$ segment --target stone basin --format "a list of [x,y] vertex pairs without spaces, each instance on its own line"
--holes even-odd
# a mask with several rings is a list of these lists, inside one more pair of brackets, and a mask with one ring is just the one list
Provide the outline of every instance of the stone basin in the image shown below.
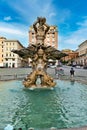
[[35,130],[44,129],[48,129],[52,127],[59,128],[57,129],[71,128],[75,128],[82,127],[87,125],[87,85],[73,81],[56,80],[57,84],[53,90],[45,89],[43,89],[43,90],[39,88],[32,91],[28,89],[24,88],[24,87],[21,80],[13,80],[11,81],[5,81],[7,82],[0,81],[0,128],[4,128],[7,124],[12,124],[16,128],[22,127],[24,129],[22,130],[26,130],[31,127],[35,128]]

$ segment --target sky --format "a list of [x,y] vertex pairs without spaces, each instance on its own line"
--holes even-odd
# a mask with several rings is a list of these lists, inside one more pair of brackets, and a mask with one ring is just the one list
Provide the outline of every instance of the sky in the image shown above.
[[70,49],[75,50],[79,47],[77,46],[86,40],[87,40],[87,0],[0,0],[0,36],[3,36],[7,38],[8,39],[12,39],[19,40],[23,46],[27,47],[29,43],[29,39],[28,35],[29,27],[36,21],[37,17],[45,17],[46,19],[46,23],[50,25],[56,25],[58,28],[58,50],[66,49]]

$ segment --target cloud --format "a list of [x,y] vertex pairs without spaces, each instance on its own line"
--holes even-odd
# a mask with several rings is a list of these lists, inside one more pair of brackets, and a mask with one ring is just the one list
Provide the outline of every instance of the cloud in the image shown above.
[[33,1],[29,0],[27,1],[21,0],[21,4],[20,1],[16,0],[14,1],[9,1],[11,2],[7,1],[9,2],[8,5],[9,3],[9,8],[10,8],[16,12],[17,12],[18,15],[24,20],[25,20],[26,24],[27,23],[33,24],[32,23],[38,16],[41,17],[39,16],[45,17],[50,21],[52,21],[52,16],[53,18],[56,13],[53,5],[53,1],[52,3],[53,0],[47,0],[49,1],[45,0],[44,1],[36,0],[31,0]]
[[[26,30],[25,29],[26,27],[24,25],[18,24],[17,23],[15,24],[16,23],[11,24],[10,23],[0,22],[0,34],[1,32],[11,34],[20,35],[22,35],[20,36],[25,35]],[[24,31],[23,29],[24,28]]]
[[11,34],[20,35],[24,35],[24,33],[19,30],[6,27],[0,27],[0,32],[8,33]]
[[49,17],[57,16],[55,15],[57,14],[53,12],[49,14]]
[[[63,9],[65,8],[61,9],[58,5],[55,9],[55,4],[54,0],[46,0],[42,1],[38,0],[28,0],[24,1],[26,0],[21,0],[21,2],[20,4],[20,0],[17,0],[13,1],[15,0],[9,1],[10,0],[6,1],[6,0],[4,1],[8,2],[9,8],[10,8],[16,12],[20,19],[21,22],[22,20],[27,24],[32,24],[38,16],[46,17],[46,18],[48,22],[48,24],[54,25],[53,24],[53,22],[56,26],[56,24],[60,24],[64,22],[65,22],[66,19],[70,18],[71,12],[69,9]],[[14,17],[15,19],[15,16]]]
[[6,16],[8,17],[4,17],[4,21],[8,21],[12,20],[11,16]]
[[60,49],[65,48],[72,48],[73,50],[77,49],[79,44],[80,44],[86,40],[87,40],[87,19],[85,19],[85,20],[81,22],[81,21],[77,23],[75,23],[79,25],[78,29],[72,32],[71,32],[67,35],[68,34],[63,34],[59,35],[59,44],[60,46],[59,47]]
[[86,16],[83,22],[77,22],[76,24],[81,27],[87,27],[87,18]]
[[28,46],[28,27],[21,24],[17,24],[16,22],[16,24],[12,24],[3,22],[0,22],[0,36],[6,37],[8,39],[15,39],[20,41],[24,46]]
[[[59,49],[65,48],[69,48],[76,49],[80,43],[87,39],[87,35],[86,37],[87,31],[87,16],[84,16],[84,18],[82,22],[80,21],[76,23],[73,20],[74,11],[73,14],[69,8],[63,8],[59,6],[61,5],[56,5],[54,4],[54,0],[46,0],[42,1],[38,0],[21,0],[21,3],[20,0],[15,0],[10,1],[8,0],[4,0],[9,6],[10,10],[13,10],[17,16],[14,15],[14,17],[10,14],[5,16],[4,19],[5,20],[3,24],[0,21],[0,34],[8,36],[6,37],[9,38],[15,38],[21,41],[23,44],[28,43],[28,27],[33,24],[33,23],[36,19],[39,16],[46,17],[47,21],[47,24],[52,25],[58,25],[58,27],[60,26],[59,34],[58,35],[59,39],[58,43],[59,45]],[[74,31],[70,30],[70,24],[75,24],[76,28],[75,28],[76,30]],[[6,24],[5,21],[7,22],[10,20],[17,22],[17,18],[19,18],[17,23]],[[66,32],[64,31],[67,30]],[[21,24],[22,23],[24,24]]]
[[[58,17],[57,15],[58,19],[57,17],[58,21],[58,24],[63,24],[61,23],[65,24],[64,23],[66,24],[66,20],[71,19],[71,11],[68,9],[61,9],[63,10],[59,9],[58,10],[58,15],[57,13]],[[60,12],[61,12],[61,13],[60,14]]]

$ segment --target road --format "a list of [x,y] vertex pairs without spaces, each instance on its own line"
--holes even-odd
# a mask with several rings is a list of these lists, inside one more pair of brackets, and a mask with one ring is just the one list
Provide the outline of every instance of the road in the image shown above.
[[[64,75],[63,76],[59,76],[59,77],[55,75],[55,69],[53,68],[48,68],[48,73],[54,77],[54,78],[58,78],[67,80],[71,80],[70,76],[70,72],[71,66],[61,66],[63,67],[59,67],[62,68],[64,71]],[[87,69],[81,69],[83,68],[78,69],[73,67],[75,71],[75,72],[73,80],[79,81],[87,84]]]
[[[18,75],[22,76],[23,79],[27,74],[31,72],[33,70],[30,68],[0,68],[0,76],[3,77],[1,76],[5,77],[6,74],[8,76],[5,78],[9,79],[9,77],[13,79],[12,76],[12,75],[15,76],[15,75],[20,76]],[[87,69],[83,69],[79,68],[81,69],[74,68],[75,72],[75,74],[74,79],[77,80],[82,80],[86,82],[87,82]],[[63,66],[61,67],[64,71],[64,76],[59,77],[62,79],[69,79],[70,77],[70,71],[71,67],[69,66]],[[55,68],[48,68],[47,71],[52,77],[56,78],[55,72]]]
[[[81,69],[75,68],[73,67],[75,71],[75,76],[87,77],[87,69],[79,68]],[[63,66],[64,71],[65,75],[70,75],[70,71],[71,67],[69,66]]]

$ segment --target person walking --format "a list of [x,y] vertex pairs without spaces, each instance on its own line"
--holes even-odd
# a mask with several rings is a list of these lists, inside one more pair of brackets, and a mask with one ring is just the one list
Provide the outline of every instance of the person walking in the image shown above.
[[74,72],[75,72],[73,68],[71,68],[70,73],[71,78],[75,77],[74,76]]

